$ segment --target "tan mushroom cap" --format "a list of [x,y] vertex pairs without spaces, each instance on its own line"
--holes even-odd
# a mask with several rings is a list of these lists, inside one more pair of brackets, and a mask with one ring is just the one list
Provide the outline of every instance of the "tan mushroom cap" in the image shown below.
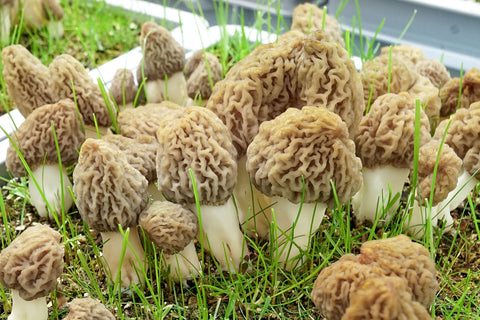
[[333,205],[334,195],[331,184],[331,179],[335,186],[340,203],[347,201],[357,192],[362,183],[361,166],[360,160],[355,154],[355,146],[349,135],[346,125],[338,115],[322,107],[307,106],[300,109],[290,108],[282,114],[274,119],[262,123],[258,133],[247,150],[247,171],[251,178],[254,185],[267,196],[279,196],[287,199],[294,203],[299,203],[303,196],[306,203],[318,201]]
[[65,318],[65,320],[103,320],[105,319],[110,320],[114,320],[116,319],[112,313],[100,302],[91,298],[75,298],[70,304],[69,312]]
[[345,45],[342,35],[342,31],[336,19],[332,16],[328,14],[325,14],[325,23],[323,20],[324,13],[322,9],[315,5],[310,3],[304,3],[296,6],[293,11],[291,30],[298,30],[305,34],[308,34],[316,30],[323,30],[332,40],[338,42],[343,48]]
[[117,147],[126,155],[128,163],[140,172],[149,182],[153,182],[156,178],[156,154],[158,147],[158,143],[155,137],[148,135],[139,135],[132,139],[121,135],[112,135],[104,135],[101,139],[108,142]]
[[197,50],[187,61],[185,67],[185,76],[188,78],[187,83],[187,93],[190,98],[195,99],[197,95],[200,95],[202,99],[206,101],[210,96],[212,92],[212,86],[223,78],[223,72],[222,65],[216,56],[209,52],[202,50]]
[[18,290],[20,297],[28,301],[47,296],[51,292],[56,288],[57,283],[57,279],[61,274],[63,270],[63,264],[64,248],[61,242],[61,234],[46,225],[39,224],[28,228],[12,241],[10,245],[1,251],[0,256],[0,283],[6,288]]
[[381,48],[380,55],[384,55],[388,57],[390,54],[395,57],[405,61],[409,63],[412,67],[416,68],[419,63],[426,61],[425,53],[419,48],[414,46],[408,45],[394,45],[392,46],[385,46]]
[[466,171],[472,176],[479,180],[480,176],[480,142],[475,142],[473,146],[468,150],[463,160],[463,166]]
[[145,177],[129,163],[126,155],[108,142],[98,139],[86,139],[82,146],[78,162],[73,173],[73,192],[76,198],[77,207],[82,218],[90,227],[100,232],[118,231],[118,224],[124,228],[136,226],[139,215],[147,205],[148,197],[147,187],[148,183]]
[[87,71],[80,62],[70,55],[63,54],[56,57],[49,66],[50,81],[52,96],[58,100],[67,98],[76,101],[79,110],[83,117],[84,122],[89,125],[95,125],[94,114],[98,125],[107,127],[112,124],[108,109],[99,87],[89,75]]
[[195,178],[200,204],[223,204],[230,196],[236,183],[237,175],[236,151],[233,145],[227,128],[213,112],[203,107],[189,107],[184,110],[181,115],[170,122],[168,126],[160,127],[157,133],[157,138],[159,142],[159,148],[157,152],[157,170],[159,190],[165,194],[167,198],[178,203],[196,203],[189,171],[191,169]]
[[130,138],[134,138],[140,135],[149,135],[155,137],[158,129],[164,123],[168,125],[168,121],[179,115],[184,108],[172,102],[166,101],[159,103],[152,103],[134,108],[130,108],[120,111],[117,117],[117,122],[120,134]]
[[3,76],[8,94],[22,115],[26,117],[35,109],[46,104],[55,103],[50,91],[49,82],[49,77],[48,68],[37,58],[29,52],[26,48],[21,45],[11,45],[2,49],[1,55],[3,67]]
[[185,64],[185,50],[172,36],[170,31],[154,22],[148,21],[143,24],[142,26],[140,38],[140,45],[143,50],[143,58],[141,63],[137,70],[137,79],[147,78],[149,80],[156,80],[158,79],[165,80],[165,77],[177,72],[183,71]]
[[[453,149],[446,144],[441,145],[441,141],[436,139],[431,139],[429,142],[420,147],[419,152],[418,168],[419,190],[421,199],[430,199],[432,185],[435,177],[434,189],[432,205],[436,205],[447,197],[448,193],[456,187],[458,178],[462,167],[462,161],[457,155]],[[434,173],[436,167],[436,173]]]
[[154,201],[149,207],[140,214],[139,220],[139,224],[158,248],[170,255],[183,250],[191,241],[195,239],[199,229],[198,222],[198,218],[196,214],[179,204],[177,204],[167,201]]
[[[78,157],[78,150],[85,138],[77,112],[73,101],[66,99],[55,104],[45,105],[34,110],[25,120],[11,137],[16,146],[31,169],[39,165],[58,163],[58,159],[56,145],[57,142],[62,162],[66,166],[74,164]],[[11,140],[7,152],[6,165],[8,170],[15,176],[25,176],[25,171],[24,166]]]
[[428,78],[424,76],[419,75],[413,86],[407,91],[413,99],[420,101],[422,109],[423,109],[430,120],[436,121],[439,119],[441,106],[441,100],[439,96],[439,91],[438,87],[434,86]]
[[394,276],[383,277],[367,279],[351,297],[350,305],[341,319],[344,320],[373,320],[396,319],[423,320],[430,320],[431,316],[425,307],[418,302],[413,300],[407,280]]
[[133,103],[135,99],[138,89],[135,83],[135,79],[134,75],[132,71],[128,69],[118,69],[115,73],[111,83],[110,93],[113,99],[119,106],[123,106],[124,104]]
[[443,63],[436,59],[427,60],[419,61],[416,66],[416,69],[419,74],[428,78],[435,87],[439,88],[443,86],[447,82],[451,79],[450,73],[448,71],[446,67]]
[[[372,105],[368,114],[362,118],[355,140],[357,151],[357,155],[361,158],[364,167],[372,168],[383,165],[392,165],[399,168],[410,168],[413,164],[413,158],[415,127],[415,100],[407,93],[403,92],[399,94],[390,93],[380,96]],[[421,109],[420,114],[420,145],[424,144],[430,140],[430,129],[429,120],[426,114]]]
[[[472,68],[465,72],[462,79],[458,77],[453,78],[444,84],[440,91],[440,97],[442,102],[441,113],[442,116],[447,116],[454,113],[458,108],[468,108],[471,104],[480,100],[480,70],[476,68]],[[460,93],[460,86],[461,88],[461,96]],[[458,100],[460,94],[460,101]]]

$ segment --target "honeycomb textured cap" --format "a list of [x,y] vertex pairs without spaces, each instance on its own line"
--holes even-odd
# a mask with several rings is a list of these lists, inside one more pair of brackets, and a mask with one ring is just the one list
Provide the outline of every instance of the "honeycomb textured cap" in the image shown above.
[[75,298],[70,304],[69,312],[65,318],[67,320],[114,320],[116,319],[113,315],[103,304],[98,301],[91,298]]
[[199,94],[203,100],[207,100],[210,96],[212,92],[212,86],[223,78],[223,72],[222,65],[216,56],[209,52],[202,50],[197,50],[187,61],[185,67],[185,74],[188,79],[187,82],[187,93],[190,98],[195,99]]
[[416,66],[416,69],[420,75],[427,77],[436,88],[440,88],[447,82],[451,79],[450,74],[445,65],[436,59],[429,59],[431,60],[426,60],[418,62]]
[[426,61],[425,53],[418,47],[413,46],[409,45],[394,45],[392,46],[385,46],[381,48],[380,55],[387,56],[387,58],[390,54],[395,57],[404,61],[409,64],[413,67],[416,68],[419,63]]
[[148,197],[147,187],[148,183],[146,179],[139,171],[129,164],[126,156],[121,150],[102,140],[88,138],[82,146],[78,162],[73,173],[73,192],[76,198],[77,207],[82,218],[90,227],[100,232],[118,231],[118,224],[124,228],[137,226],[139,215],[147,205]]
[[46,225],[39,224],[28,228],[13,240],[10,245],[1,251],[0,256],[0,282],[6,288],[17,290],[22,299],[29,301],[46,296],[57,287],[57,278],[61,275],[63,268],[64,246],[60,243],[61,235],[57,231]]
[[[355,141],[358,155],[361,159],[364,167],[373,168],[377,166],[390,165],[401,168],[410,168],[413,164],[413,158],[415,127],[415,100],[407,93],[403,92],[399,94],[390,93],[380,96],[372,105],[368,113],[361,120],[358,131],[355,137]],[[423,110],[420,110],[420,146],[426,143],[431,139],[429,119]]]
[[187,107],[180,116],[171,121],[168,126],[160,127],[157,133],[157,138],[159,142],[159,148],[157,152],[157,170],[159,190],[165,194],[167,198],[178,203],[195,203],[195,197],[189,172],[190,168],[195,178],[200,204],[221,204],[228,200],[237,180],[237,171],[236,152],[227,129],[220,119],[211,111],[202,107]]
[[463,160],[463,166],[466,171],[472,176],[479,180],[480,176],[479,170],[480,168],[480,144],[479,142],[475,142],[473,146],[468,150]]
[[440,91],[440,97],[442,102],[441,113],[442,116],[447,116],[456,112],[457,109],[462,108],[468,108],[471,104],[480,100],[480,70],[476,68],[471,68],[465,72],[462,79],[455,77],[446,82]]
[[47,67],[37,58],[33,55],[22,45],[11,45],[2,49],[1,55],[3,67],[3,76],[8,95],[12,100],[14,104],[25,118],[35,109],[46,104],[50,104],[55,102],[50,91],[49,80],[49,72]]
[[140,45],[143,51],[143,58],[141,63],[137,70],[137,79],[141,79],[145,78],[149,80],[165,79],[165,77],[177,72],[183,71],[185,64],[185,49],[175,40],[167,29],[151,21],[147,21],[142,25],[140,37]]
[[347,201],[358,191],[362,183],[361,161],[355,154],[354,142],[349,137],[348,128],[338,115],[322,107],[306,106],[300,109],[291,108],[273,120],[263,122],[260,127],[259,132],[247,149],[247,171],[251,178],[254,185],[266,195],[283,197],[294,203],[299,203],[303,196],[305,202],[310,203],[318,200],[329,205],[333,205],[334,195],[331,184],[333,180],[340,204]]
[[85,139],[85,136],[73,101],[66,99],[54,104],[45,105],[34,110],[19,127],[15,134],[11,136],[12,139],[7,150],[6,167],[14,176],[25,176],[25,171],[24,166],[19,156],[15,147],[22,153],[23,157],[31,169],[44,163],[49,164],[58,163],[56,143],[58,144],[60,154],[63,165],[69,166],[75,163],[78,158],[78,150]]
[[119,106],[123,106],[124,104],[133,103],[135,99],[138,89],[135,83],[135,78],[132,71],[128,69],[118,69],[115,73],[113,78],[111,82],[110,93],[113,99]]
[[196,214],[181,205],[166,201],[154,201],[149,207],[140,214],[139,220],[139,224],[158,248],[162,250],[167,254],[173,254],[183,250],[196,236],[198,232],[198,219]]
[[67,54],[63,54],[56,57],[49,65],[50,83],[52,95],[56,100],[64,99],[68,98],[76,102],[80,113],[82,114],[84,122],[89,125],[95,125],[95,119],[98,125],[107,127],[112,124],[108,109],[99,87],[92,79],[83,65],[76,59],[72,56]]

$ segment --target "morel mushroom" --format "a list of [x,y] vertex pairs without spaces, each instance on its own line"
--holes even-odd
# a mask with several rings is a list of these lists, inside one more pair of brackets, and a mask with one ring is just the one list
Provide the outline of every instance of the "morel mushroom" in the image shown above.
[[78,157],[78,149],[85,138],[74,102],[67,99],[51,105],[45,105],[34,110],[25,120],[11,137],[10,144],[7,150],[6,166],[13,176],[19,177],[27,175],[21,158],[24,159],[31,172],[28,176],[30,197],[39,215],[43,217],[57,215],[63,210],[67,211],[73,204],[73,200],[68,189],[72,186],[65,168],[74,164]]
[[299,254],[307,249],[312,235],[320,225],[326,208],[335,206],[333,183],[340,204],[345,203],[358,191],[362,183],[361,164],[360,160],[355,154],[354,142],[349,137],[347,126],[338,115],[322,107],[305,106],[301,110],[293,108],[288,109],[284,113],[272,120],[263,122],[260,127],[259,132],[247,149],[247,158],[246,167],[253,184],[262,192],[269,196],[272,202],[278,235],[278,260],[288,269],[292,269],[299,261]]
[[424,76],[430,80],[435,87],[440,88],[451,79],[450,74],[445,65],[436,59],[431,59],[429,60],[419,61],[416,66],[416,69],[420,75]]
[[[92,228],[101,233],[104,242],[103,255],[113,281],[117,281],[117,275],[120,279],[122,287],[127,287],[132,283],[138,284],[143,283],[142,272],[141,268],[144,266],[145,254],[136,228],[139,214],[146,208],[148,199],[147,186],[148,182],[144,176],[128,162],[127,156],[121,151],[104,140],[91,138],[86,140],[82,146],[77,164],[73,173],[73,192],[75,196],[78,210],[83,220]],[[122,245],[125,240],[123,235],[120,231],[120,226],[128,235],[125,257],[122,257]]]
[[67,320],[115,320],[114,315],[100,302],[91,298],[75,298],[70,304],[69,312],[64,319]]
[[187,93],[190,98],[196,100],[201,99],[202,102],[206,102],[211,95],[213,86],[222,79],[223,73],[221,64],[217,57],[211,53],[204,50],[197,50],[187,61],[185,67],[185,75],[187,78]]
[[135,79],[132,71],[128,69],[118,69],[115,73],[111,83],[110,89],[110,93],[112,98],[120,109],[123,109],[127,107],[133,107],[133,104],[137,95],[138,88],[135,82]]
[[442,103],[441,111],[441,116],[448,116],[456,112],[457,109],[462,108],[468,108],[473,103],[480,100],[480,70],[476,68],[473,68],[466,71],[462,79],[458,77],[453,78],[444,84],[439,93]]
[[39,224],[28,228],[12,241],[9,246],[2,250],[0,254],[0,282],[3,287],[11,289],[12,293],[12,311],[9,320],[38,319],[46,320],[48,317],[48,310],[46,298],[56,287],[57,279],[61,274],[63,270],[63,263],[64,249],[61,243],[61,234],[48,226]]

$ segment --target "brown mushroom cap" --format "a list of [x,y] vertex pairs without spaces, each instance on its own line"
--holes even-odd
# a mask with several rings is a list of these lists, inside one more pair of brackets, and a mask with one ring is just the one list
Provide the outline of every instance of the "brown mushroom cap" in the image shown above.
[[[447,82],[445,84],[441,89],[439,94],[442,102],[441,113],[442,116],[447,116],[454,113],[458,108],[468,108],[473,103],[480,100],[480,70],[476,68],[472,68],[465,72],[462,79],[458,77],[453,78]],[[461,95],[459,94],[461,86]],[[458,100],[460,95],[460,102]]]
[[0,256],[0,283],[6,288],[18,290],[20,297],[28,301],[47,296],[52,291],[56,288],[57,279],[61,274],[63,270],[63,265],[64,247],[60,244],[62,235],[48,226],[39,224],[28,228],[12,241],[10,245],[1,251]]
[[426,60],[425,54],[420,48],[409,45],[394,45],[392,46],[385,46],[381,48],[380,55],[384,55],[388,57],[391,51],[391,55],[395,57],[405,61],[415,68],[420,63]]
[[383,277],[367,279],[351,297],[350,305],[341,319],[344,320],[373,320],[396,319],[423,320],[430,320],[431,317],[426,308],[418,302],[413,300],[406,280],[395,276]]
[[296,30],[300,31],[306,35],[316,30],[323,30],[332,40],[338,42],[343,48],[345,45],[342,35],[342,31],[336,19],[332,16],[328,14],[325,15],[325,23],[323,20],[324,13],[322,9],[315,5],[310,3],[304,3],[296,6],[293,11],[291,30]]
[[49,66],[50,81],[52,96],[58,100],[68,98],[76,102],[86,124],[91,125],[95,124],[94,115],[98,125],[107,127],[112,124],[108,109],[99,87],[92,79],[82,64],[72,56],[67,54],[63,54],[56,57]]
[[356,157],[354,142],[350,139],[346,125],[338,115],[322,107],[307,106],[300,109],[290,108],[279,116],[272,120],[263,122],[258,133],[247,150],[247,170],[255,186],[268,196],[279,196],[287,199],[294,203],[299,203],[303,197],[306,203],[318,201],[332,205],[334,199],[334,195],[331,184],[333,180],[339,201],[343,203],[352,197],[361,186],[362,180],[360,159]]
[[222,65],[216,56],[209,52],[202,50],[197,50],[187,61],[185,67],[185,76],[188,78],[187,83],[187,92],[189,97],[193,99],[199,94],[203,100],[207,100],[210,96],[212,92],[212,85],[221,80],[223,75]]
[[110,89],[110,93],[113,99],[119,106],[123,106],[124,104],[133,103],[135,99],[138,89],[135,83],[135,78],[132,71],[128,69],[118,69],[114,75],[112,80]]
[[42,8],[44,11],[45,15],[45,19],[48,20],[53,19],[51,20],[57,21],[63,19],[64,15],[64,11],[61,5],[59,0],[42,0]]
[[438,87],[434,86],[428,78],[420,75],[417,78],[417,79],[411,88],[407,91],[413,99],[420,101],[422,108],[425,112],[429,119],[436,121],[440,117],[441,101],[438,95],[439,91]]
[[43,65],[41,61],[30,53],[26,48],[21,45],[11,45],[2,49],[1,53],[3,68],[3,76],[8,94],[22,115],[26,117],[35,109],[46,104],[50,104],[55,102],[50,91],[49,82],[49,77],[48,68]]
[[[56,140],[58,143],[62,163],[67,166],[74,164],[78,157],[78,150],[85,138],[77,112],[73,101],[66,99],[55,104],[45,105],[34,110],[25,120],[20,126],[12,138],[27,163],[31,168],[44,163],[50,164],[58,162]],[[6,165],[9,171],[15,176],[21,176],[25,175],[24,166],[11,140],[7,152]],[[53,133],[52,124],[55,130],[55,136]]]
[[450,73],[448,71],[445,65],[436,59],[432,59],[428,60],[419,61],[416,65],[416,69],[419,74],[428,78],[435,87],[440,88],[447,82],[451,79]]
[[453,190],[456,186],[457,182],[462,166],[462,161],[457,155],[453,149],[446,144],[441,145],[441,141],[436,139],[431,139],[430,141],[419,148],[418,173],[420,195],[421,199],[429,199],[430,197],[434,176],[434,170],[437,166],[437,170],[436,172],[432,205],[435,205],[446,198],[449,192]]
[[141,64],[137,70],[137,79],[147,78],[149,80],[165,79],[165,77],[177,72],[183,71],[185,64],[185,50],[172,36],[168,30],[154,22],[148,21],[143,24],[142,26],[140,38],[140,44],[143,50],[143,58]]
[[[413,163],[413,158],[415,127],[415,100],[407,93],[403,92],[399,94],[390,93],[380,96],[372,105],[368,114],[362,118],[355,140],[358,155],[362,160],[363,166],[370,168],[383,165],[392,165],[399,168],[410,168]],[[423,110],[421,110],[420,117],[420,145],[424,144],[430,140],[430,127],[428,118]]]
[[140,214],[139,220],[139,224],[158,248],[162,250],[167,254],[173,254],[183,250],[191,241],[195,239],[199,229],[198,222],[198,218],[196,214],[180,205],[167,201],[154,201],[149,207]]
[[70,304],[70,310],[64,320],[105,320],[103,319],[111,320],[115,320],[115,318],[111,312],[101,303],[91,298],[75,298]]
[[118,231],[118,224],[124,228],[136,226],[140,212],[146,207],[148,199],[147,187],[148,183],[145,177],[129,163],[125,154],[108,142],[98,139],[89,139],[85,141],[81,148],[78,162],[73,173],[73,192],[76,198],[77,207],[82,218],[90,227],[100,232]]
[[466,171],[472,176],[479,180],[480,176],[480,142],[475,142],[473,146],[467,151],[463,160],[463,166]]
[[223,204],[230,196],[237,181],[237,173],[236,152],[227,129],[220,119],[211,111],[202,107],[189,107],[184,110],[181,115],[170,122],[168,126],[160,127],[157,133],[157,138],[159,142],[159,148],[157,152],[157,170],[159,190],[163,192],[167,198],[179,203],[194,203],[195,199],[189,169],[193,171],[196,183],[200,204]]

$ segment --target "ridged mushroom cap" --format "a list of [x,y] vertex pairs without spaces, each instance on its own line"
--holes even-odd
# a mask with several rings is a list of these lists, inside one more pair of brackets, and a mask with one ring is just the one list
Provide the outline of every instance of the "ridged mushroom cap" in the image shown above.
[[198,218],[196,214],[181,205],[166,201],[154,201],[151,205],[140,214],[139,220],[139,224],[156,246],[167,254],[173,254],[183,250],[191,241],[195,239],[199,229],[198,224]]
[[3,76],[5,83],[7,92],[15,105],[23,116],[26,117],[35,109],[46,104],[50,104],[55,102],[50,91],[49,80],[49,75],[48,68],[37,58],[29,52],[26,48],[21,45],[11,45],[2,49],[1,53],[3,68]]
[[159,148],[157,152],[157,170],[159,190],[165,194],[167,198],[178,203],[195,203],[195,197],[189,170],[191,169],[195,178],[200,204],[223,204],[230,196],[237,181],[237,171],[236,152],[227,129],[220,119],[211,111],[202,107],[189,107],[184,110],[181,115],[170,122],[168,126],[160,127],[157,133],[157,138],[159,142]]
[[247,171],[251,178],[254,185],[267,196],[277,196],[285,198],[294,203],[299,203],[303,196],[306,203],[318,201],[332,205],[334,198],[331,182],[333,180],[340,204],[346,201],[356,193],[362,184],[361,163],[359,158],[355,154],[354,142],[349,137],[349,133],[345,124],[338,115],[322,107],[305,106],[301,110],[293,108],[288,109],[284,113],[272,120],[263,122],[260,127],[259,132],[247,149]]
[[25,171],[24,166],[14,146],[16,146],[31,169],[44,163],[49,164],[58,163],[56,141],[57,141],[63,166],[73,165],[78,158],[78,150],[85,138],[77,112],[73,101],[66,99],[54,104],[45,105],[34,110],[25,120],[11,137],[12,139],[7,150],[6,167],[14,176],[25,176]]
[[[413,158],[415,127],[415,100],[407,93],[403,92],[399,94],[390,93],[383,95],[376,99],[369,111],[362,119],[360,123],[359,129],[355,137],[355,141],[357,149],[357,154],[362,160],[363,166],[370,168],[383,165],[392,165],[399,168],[410,168],[413,164]],[[423,110],[420,110],[420,145],[424,144],[430,140],[430,130],[429,119]]]
[[143,51],[143,58],[141,63],[137,70],[137,79],[147,78],[149,80],[165,79],[165,77],[172,74],[183,70],[185,65],[185,49],[175,40],[167,29],[155,23],[155,22],[148,21],[142,24],[140,39],[140,45]]
[[427,77],[436,88],[440,88],[447,82],[451,79],[450,74],[446,67],[443,63],[436,59],[431,59],[429,60],[425,60],[417,62],[416,68],[417,72],[421,75]]
[[439,96],[439,91],[438,87],[434,86],[428,78],[420,75],[417,78],[417,79],[411,88],[407,91],[414,100],[419,100],[421,104],[422,108],[425,112],[429,119],[437,121],[440,115],[441,104],[441,100]]
[[197,95],[200,95],[202,99],[206,101],[210,96],[212,92],[212,86],[223,78],[223,74],[222,65],[216,56],[209,52],[202,50],[197,50],[187,61],[185,67],[185,76],[188,78],[187,83],[187,93],[190,98],[195,99]]
[[480,142],[475,142],[473,146],[468,150],[463,160],[463,166],[466,171],[472,176],[473,176],[478,179],[480,178]]
[[115,318],[111,312],[100,302],[91,298],[75,298],[70,304],[69,312],[65,318],[65,320],[115,320]]
[[57,282],[57,278],[61,275],[63,268],[64,246],[60,243],[61,239],[60,233],[46,225],[39,224],[28,228],[24,231],[11,242],[9,246],[2,250],[0,254],[0,283],[6,288],[14,289],[18,291],[21,298],[25,300],[30,301],[41,297],[45,297],[56,288]]
[[[472,68],[465,72],[462,79],[458,77],[453,78],[444,84],[440,91],[440,97],[442,102],[441,113],[442,116],[447,116],[456,112],[457,109],[462,108],[468,108],[471,104],[480,100],[480,70],[476,68]],[[461,88],[461,95],[460,92],[460,86]]]
[[53,97],[58,100],[68,98],[76,102],[80,113],[82,114],[84,122],[89,125],[95,125],[94,114],[98,125],[107,127],[111,125],[112,121],[109,114],[108,109],[99,87],[89,75],[87,71],[79,61],[70,55],[63,54],[56,57],[49,65],[50,83]]
[[76,198],[76,205],[83,220],[92,228],[100,232],[118,231],[118,224],[124,228],[137,226],[139,215],[147,205],[148,197],[147,187],[148,183],[146,179],[139,171],[129,164],[126,155],[108,142],[98,139],[88,138],[82,146],[78,162],[73,173],[73,192]]
[[416,68],[417,64],[421,62],[426,61],[425,55],[421,48],[409,45],[395,45],[391,46],[385,46],[381,48],[380,55],[384,55],[388,57],[390,54],[395,57],[405,61],[411,65],[412,67]]
[[111,83],[110,92],[113,99],[119,106],[123,106],[124,104],[133,103],[135,99],[137,92],[138,88],[135,83],[135,79],[134,75],[132,71],[128,69],[118,69],[115,73]]

